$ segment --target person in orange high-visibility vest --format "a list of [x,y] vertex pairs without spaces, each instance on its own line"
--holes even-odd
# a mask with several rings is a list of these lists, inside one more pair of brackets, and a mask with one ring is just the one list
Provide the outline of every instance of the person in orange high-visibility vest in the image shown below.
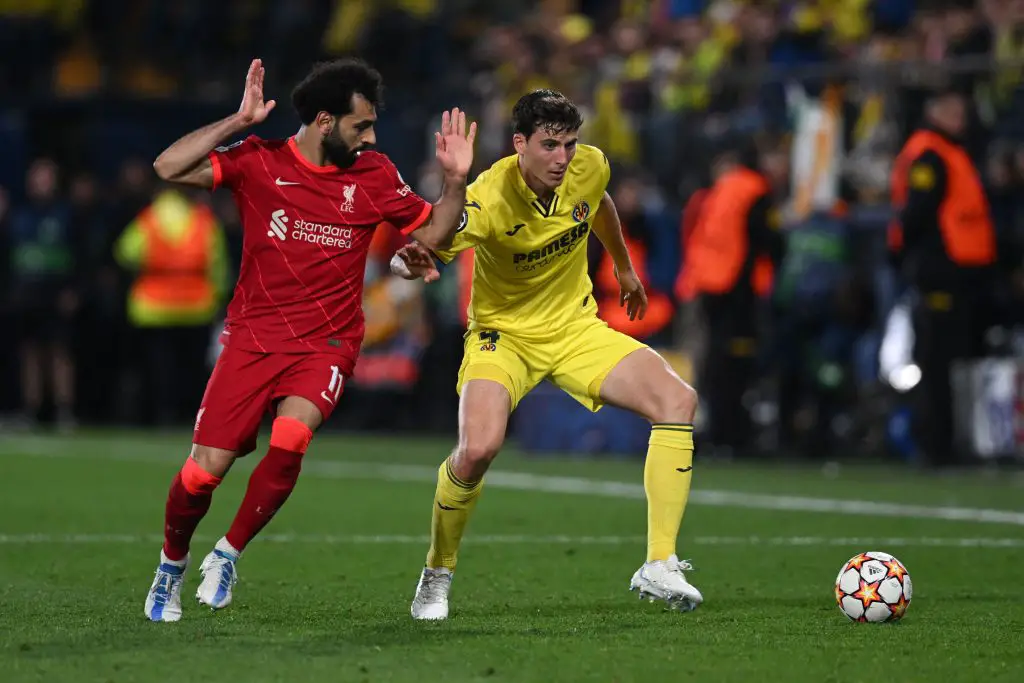
[[644,287],[648,298],[648,307],[643,319],[638,318],[631,320],[626,309],[620,304],[619,280],[615,270],[614,260],[607,252],[603,252],[594,281],[599,315],[610,327],[642,341],[650,339],[667,328],[674,315],[674,306],[667,295],[654,289],[650,282],[647,270],[648,251],[644,243],[630,235],[627,224],[623,224],[622,229],[624,239],[637,275]]
[[949,91],[934,94],[925,105],[925,126],[913,133],[898,156],[891,175],[891,200],[896,215],[888,230],[888,245],[906,284],[915,289],[912,317],[915,335],[914,360],[922,376],[915,390],[914,420],[916,440],[926,463],[936,466],[955,464],[953,400],[950,373],[954,361],[981,355],[997,258],[996,236],[986,195],[978,170],[960,140],[967,122],[966,102],[961,94]]
[[208,205],[192,201],[178,190],[166,190],[159,193],[125,230],[115,244],[115,255],[121,265],[136,274],[128,295],[128,318],[144,351],[139,355],[145,399],[152,402],[157,423],[167,424],[186,419],[202,395],[206,367],[204,361],[212,326],[220,310],[228,284],[228,259],[225,236],[221,225]]
[[737,449],[748,445],[751,433],[749,416],[741,399],[754,374],[757,346],[757,300],[770,294],[776,268],[782,257],[783,243],[778,230],[778,215],[773,206],[773,184],[762,167],[776,169],[776,152],[760,156],[751,143],[733,142],[716,158],[713,173],[714,183],[701,203],[696,225],[684,246],[684,263],[676,285],[677,294],[682,301],[696,296],[706,327],[704,358],[698,361],[699,390],[705,399],[709,414],[707,442],[718,447]]
[[654,343],[653,337],[667,328],[674,316],[674,306],[668,295],[653,288],[648,274],[648,257],[650,242],[650,229],[643,205],[643,186],[639,178],[627,177],[620,181],[614,191],[613,198],[622,226],[623,237],[637,276],[643,285],[648,298],[648,307],[643,318],[635,317],[631,320],[627,310],[621,305],[619,279],[615,269],[614,260],[607,251],[602,251],[596,271],[593,275],[594,296],[598,306],[598,315],[612,328],[639,340]]

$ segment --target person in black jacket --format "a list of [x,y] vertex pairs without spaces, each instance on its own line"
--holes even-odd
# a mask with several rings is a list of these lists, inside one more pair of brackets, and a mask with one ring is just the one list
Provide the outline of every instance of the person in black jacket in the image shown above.
[[915,337],[914,359],[922,374],[915,392],[914,424],[916,436],[926,464],[939,467],[955,464],[953,400],[950,375],[955,361],[980,356],[990,311],[990,295],[994,284],[995,238],[988,202],[977,169],[963,145],[961,137],[967,125],[967,110],[963,95],[951,90],[934,94],[925,105],[925,125],[910,137],[893,170],[894,201],[899,220],[890,230],[890,246],[905,283],[916,292],[912,312]]

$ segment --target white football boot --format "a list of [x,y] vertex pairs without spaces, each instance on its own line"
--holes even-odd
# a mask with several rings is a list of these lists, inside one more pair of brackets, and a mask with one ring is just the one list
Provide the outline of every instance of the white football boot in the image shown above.
[[704,601],[700,591],[690,584],[682,572],[694,569],[689,561],[681,561],[674,555],[667,560],[652,561],[647,562],[636,571],[630,582],[630,591],[639,591],[640,600],[647,599],[651,602],[662,601],[671,609],[687,612],[695,609]]
[[160,563],[157,568],[155,577],[147,595],[144,608],[146,618],[155,622],[178,622],[182,617],[181,594],[185,572],[188,564],[188,555],[183,561],[177,562],[169,560],[161,549]]
[[453,577],[453,573],[448,568],[424,568],[421,575],[411,607],[412,617],[417,620],[443,620],[447,618],[449,613],[448,598]]
[[223,540],[218,542],[214,550],[206,556],[201,565],[200,569],[202,580],[197,590],[196,597],[197,602],[208,606],[215,611],[229,606],[232,601],[232,588],[238,579],[236,567],[240,554]]

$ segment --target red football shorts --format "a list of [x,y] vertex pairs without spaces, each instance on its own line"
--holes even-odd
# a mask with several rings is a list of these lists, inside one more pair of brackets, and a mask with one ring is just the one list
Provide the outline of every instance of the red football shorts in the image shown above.
[[346,375],[350,375],[355,361],[342,354],[326,353],[291,354],[277,353],[259,353],[227,346],[223,349],[207,385],[196,419],[193,442],[200,445],[236,451],[244,455],[256,448],[259,427],[264,414],[273,409],[278,400],[291,396],[303,397],[316,405],[325,421],[329,418],[342,394]]

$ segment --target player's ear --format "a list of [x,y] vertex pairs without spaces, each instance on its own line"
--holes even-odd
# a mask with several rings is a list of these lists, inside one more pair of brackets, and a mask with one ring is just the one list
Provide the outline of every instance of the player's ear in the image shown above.
[[518,154],[521,154],[525,152],[527,145],[527,138],[521,133],[516,132],[513,136],[513,144],[515,149]]
[[335,117],[327,112],[321,110],[317,115],[315,122],[320,133],[324,136],[329,135],[333,129],[336,121]]

